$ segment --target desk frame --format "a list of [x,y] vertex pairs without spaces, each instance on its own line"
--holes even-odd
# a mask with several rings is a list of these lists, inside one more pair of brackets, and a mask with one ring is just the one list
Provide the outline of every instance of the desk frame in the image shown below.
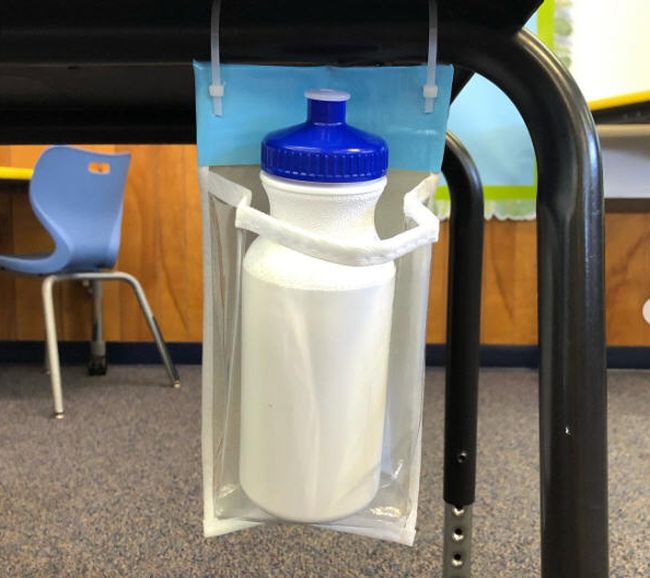
[[[441,60],[487,77],[510,97],[527,124],[537,157],[538,181],[537,211],[540,374],[539,389],[542,561],[542,578],[606,578],[608,574],[607,419],[606,366],[604,312],[604,204],[600,153],[595,124],[576,82],[552,53],[527,30],[509,36],[474,26],[461,24],[441,30]],[[480,273],[468,272],[480,265],[478,219],[483,207],[477,201],[471,175],[450,184],[453,199],[450,237],[454,248],[450,255],[449,346],[447,416],[470,415],[454,423],[446,422],[445,497],[448,512],[473,504],[476,431],[476,391],[478,368],[477,314],[480,310],[480,290],[466,293],[463,303],[452,294],[459,284],[468,283],[467,274],[472,284],[480,287]],[[454,356],[463,350],[462,363],[472,366],[460,368]],[[466,242],[461,227],[469,225],[472,235]],[[466,576],[462,566],[453,568],[453,576]],[[470,308],[473,316],[464,316],[460,308]],[[464,450],[465,459],[457,459]]]

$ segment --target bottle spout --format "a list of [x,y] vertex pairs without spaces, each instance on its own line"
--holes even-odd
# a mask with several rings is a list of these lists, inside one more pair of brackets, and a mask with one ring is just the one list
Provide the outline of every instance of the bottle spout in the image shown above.
[[320,89],[305,91],[305,95],[308,100],[308,122],[319,124],[324,124],[331,125],[344,123],[346,118],[346,103],[350,98],[350,94],[346,92],[329,89]]

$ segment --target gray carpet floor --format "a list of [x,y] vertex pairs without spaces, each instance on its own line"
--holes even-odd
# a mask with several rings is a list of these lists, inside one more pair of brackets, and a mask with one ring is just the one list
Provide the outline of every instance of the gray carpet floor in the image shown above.
[[[110,367],[109,376],[89,379],[80,367],[63,368],[66,419],[60,422],[48,419],[51,401],[48,379],[35,367],[0,366],[0,577],[62,576],[79,577],[332,577],[440,577],[441,535],[442,398],[443,372],[429,370],[425,412],[424,453],[417,540],[413,548],[323,530],[286,525],[257,528],[210,540],[203,539],[200,448],[200,368],[182,366],[183,389],[176,390],[160,387],[165,377],[160,367]],[[487,370],[481,373],[478,482],[475,510],[474,577],[530,578],[539,574],[538,457],[536,379],[535,372]],[[610,375],[610,447],[611,577],[650,577],[650,373],[613,371]]]

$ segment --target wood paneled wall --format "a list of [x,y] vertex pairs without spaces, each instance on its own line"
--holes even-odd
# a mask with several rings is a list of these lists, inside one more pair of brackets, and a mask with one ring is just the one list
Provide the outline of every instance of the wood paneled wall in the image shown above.
[[[133,154],[126,192],[121,251],[117,267],[135,275],[140,279],[167,339],[171,341],[201,341],[202,305],[201,219],[194,146],[159,145],[93,147],[102,151],[130,150]],[[535,222],[492,221],[486,222],[481,342],[497,344],[533,344],[537,341],[536,304],[536,259]],[[607,323],[609,343],[613,345],[650,345],[650,326],[642,319],[641,308],[650,295],[650,213],[607,215]],[[40,295],[40,280],[0,272],[0,340],[33,340],[44,338]],[[49,250],[52,242],[32,214],[25,190],[0,186],[0,253],[25,253]],[[125,285],[107,284],[105,295],[106,338],[110,340],[133,341],[149,340],[149,334],[130,289]],[[90,334],[90,296],[79,284],[63,284],[58,287],[57,310],[60,338],[68,340],[86,340]],[[435,246],[429,314],[428,341],[434,343],[444,342],[447,275],[448,225],[443,223],[440,242]],[[0,147],[0,165],[33,166],[43,147],[6,147]]]

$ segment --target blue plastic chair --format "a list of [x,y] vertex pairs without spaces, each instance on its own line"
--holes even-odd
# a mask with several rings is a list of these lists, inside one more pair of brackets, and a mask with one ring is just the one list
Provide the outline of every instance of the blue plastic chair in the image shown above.
[[63,418],[63,408],[58,350],[53,301],[53,283],[66,280],[90,281],[94,304],[93,330],[89,371],[91,375],[104,374],[106,370],[106,358],[103,326],[101,281],[114,280],[127,281],[134,290],[157,345],[173,386],[178,388],[180,380],[143,290],[137,279],[127,273],[101,270],[114,267],[119,252],[123,209],[124,191],[131,153],[103,154],[66,146],[56,146],[46,149],[37,162],[30,185],[29,196],[32,207],[37,217],[54,240],[55,248],[51,254],[19,255],[0,255],[0,268],[24,274],[45,275],[42,287],[46,329],[47,346],[46,357],[51,377],[54,402],[54,417]]

